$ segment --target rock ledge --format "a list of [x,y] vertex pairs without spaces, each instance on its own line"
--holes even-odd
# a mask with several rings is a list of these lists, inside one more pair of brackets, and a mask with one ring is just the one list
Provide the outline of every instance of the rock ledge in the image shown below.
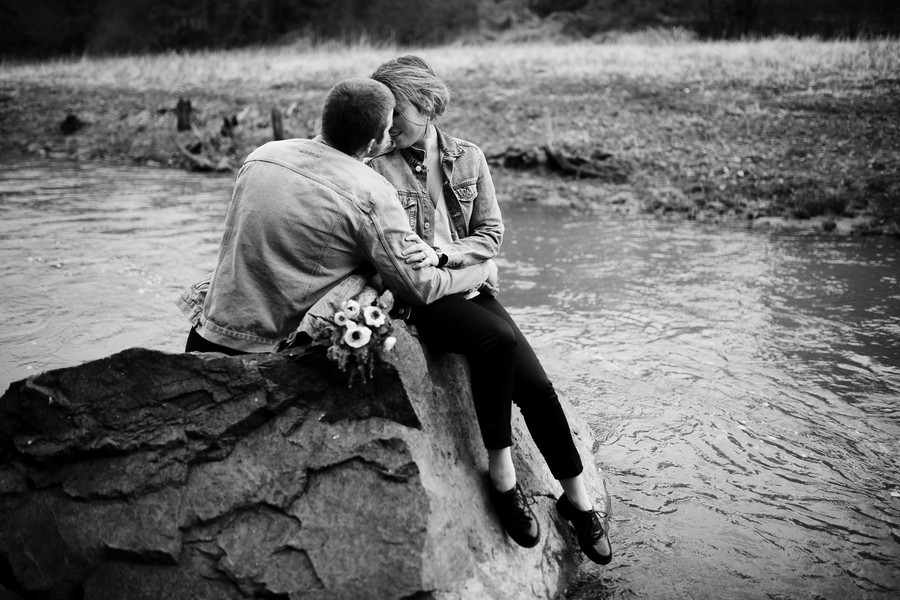
[[[524,550],[506,538],[490,508],[484,478],[486,459],[475,422],[466,367],[459,356],[427,357],[417,339],[400,323],[393,355],[368,385],[347,389],[346,378],[318,352],[228,357],[217,354],[169,354],[136,348],[76,367],[51,371],[13,384],[0,400],[0,598],[85,599],[188,598],[224,600],[249,598],[314,599],[516,599],[560,597],[581,556],[552,506],[559,489],[516,416],[516,460],[520,481],[534,497],[544,536],[538,548]],[[584,457],[591,457],[588,428],[564,403]],[[608,502],[603,481],[589,459],[585,473],[589,488],[601,504]]]

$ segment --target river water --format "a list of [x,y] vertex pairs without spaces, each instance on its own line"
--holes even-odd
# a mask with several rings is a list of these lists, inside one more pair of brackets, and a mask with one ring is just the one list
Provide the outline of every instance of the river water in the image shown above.
[[[614,562],[607,568],[587,564],[569,598],[678,599],[800,599],[897,598],[900,587],[900,241],[716,227],[601,211],[590,212],[508,203],[502,206],[508,231],[499,261],[504,300],[537,350],[556,385],[587,419],[598,439],[596,462],[605,471],[613,501]],[[0,387],[47,369],[74,365],[137,345],[178,353],[182,348],[187,326],[172,302],[179,289],[213,267],[233,178],[158,170],[41,162],[7,163],[0,172]]]

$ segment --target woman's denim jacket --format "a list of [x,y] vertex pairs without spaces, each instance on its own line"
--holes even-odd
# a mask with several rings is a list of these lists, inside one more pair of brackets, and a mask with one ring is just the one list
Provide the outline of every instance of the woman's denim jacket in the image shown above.
[[[441,165],[444,177],[444,195],[452,224],[453,244],[439,248],[448,257],[447,268],[460,268],[480,263],[496,256],[500,247],[504,229],[493,183],[484,154],[476,145],[453,137],[438,130],[438,142],[441,153]],[[410,226],[429,245],[434,245],[434,229],[435,209],[426,189],[426,170],[420,159],[410,151],[394,148],[371,159],[368,164],[389,181],[397,190],[398,196],[408,215]]]

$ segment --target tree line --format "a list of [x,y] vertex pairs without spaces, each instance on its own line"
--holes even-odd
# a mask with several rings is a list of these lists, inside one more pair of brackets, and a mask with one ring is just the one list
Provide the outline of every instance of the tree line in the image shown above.
[[295,39],[388,42],[399,44],[438,44],[461,38],[476,39],[525,24],[532,26],[548,19],[563,23],[565,33],[574,39],[594,36],[610,30],[634,30],[650,27],[684,27],[707,39],[772,34],[835,36],[897,35],[900,31],[900,0],[453,0],[215,0],[4,0],[0,7],[0,55],[7,57],[43,57],[63,55],[95,55],[236,47],[286,42]]
[[571,13],[571,25],[583,35],[591,35],[610,30],[631,30],[650,27],[678,26],[694,31],[701,37],[711,39],[757,36],[786,35],[833,37],[887,36],[900,34],[900,1],[896,0],[531,0],[530,7],[539,15],[549,15],[563,9]]

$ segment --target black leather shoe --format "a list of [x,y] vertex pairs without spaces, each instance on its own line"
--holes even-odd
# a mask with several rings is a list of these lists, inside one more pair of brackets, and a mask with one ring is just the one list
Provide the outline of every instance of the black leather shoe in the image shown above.
[[534,547],[540,539],[540,529],[539,524],[525,497],[518,483],[508,492],[501,492],[495,489],[489,478],[488,483],[490,488],[492,500],[501,522],[508,535],[519,545],[526,548]]
[[557,510],[572,526],[582,552],[593,562],[603,565],[608,564],[612,559],[612,551],[608,536],[608,517],[605,512],[594,510],[582,511],[574,507],[564,494],[557,501]]

